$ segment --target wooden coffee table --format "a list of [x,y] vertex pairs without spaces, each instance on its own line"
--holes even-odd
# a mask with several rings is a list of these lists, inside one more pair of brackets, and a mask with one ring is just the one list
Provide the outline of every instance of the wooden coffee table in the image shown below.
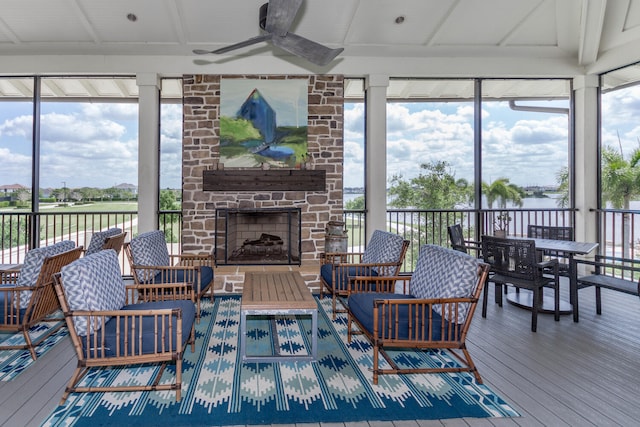
[[[317,357],[318,306],[304,280],[298,272],[284,271],[280,272],[246,272],[240,309],[240,354],[243,362],[270,362],[293,361],[314,361]],[[246,351],[247,325],[246,327],[247,317],[254,315],[270,316],[283,315],[310,315],[312,324],[311,350],[310,354],[300,355],[267,355],[247,356]]]

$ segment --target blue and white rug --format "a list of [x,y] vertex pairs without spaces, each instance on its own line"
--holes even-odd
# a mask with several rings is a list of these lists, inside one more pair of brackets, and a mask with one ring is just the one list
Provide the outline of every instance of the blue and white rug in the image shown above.
[[[176,402],[174,392],[128,392],[72,394],[64,406],[58,406],[42,426],[80,426],[121,425],[187,426],[279,424],[388,420],[437,419],[468,417],[501,417],[520,416],[515,410],[486,386],[477,384],[471,374],[422,374],[381,376],[378,385],[372,384],[372,353],[370,343],[363,336],[354,336],[351,345],[347,343],[346,314],[331,321],[331,299],[319,300],[318,360],[313,362],[241,363],[238,352],[239,338],[240,298],[235,296],[216,297],[214,304],[203,302],[201,323],[197,325],[196,353],[187,350],[183,366],[182,401]],[[264,317],[254,317],[248,323],[248,354],[263,354],[274,351],[283,354],[305,354],[310,344],[310,318],[282,317],[271,320]],[[114,384],[149,380],[156,368],[150,366],[127,369],[107,369],[91,374],[85,381]],[[397,353],[398,363],[433,365],[457,363],[446,354],[407,351]],[[271,339],[275,330],[278,339]]]
[[[35,362],[34,361],[28,349],[6,350],[2,349],[0,352],[0,381],[5,382],[10,381],[15,378]],[[62,327],[37,346],[35,350],[38,358],[43,355],[64,338],[68,335],[66,327]],[[47,333],[51,328],[56,327],[65,322],[43,322],[31,327],[30,334],[32,341],[36,341],[40,337]],[[0,334],[0,342],[4,345],[21,345],[25,343],[24,336],[22,332],[16,333],[4,333]]]

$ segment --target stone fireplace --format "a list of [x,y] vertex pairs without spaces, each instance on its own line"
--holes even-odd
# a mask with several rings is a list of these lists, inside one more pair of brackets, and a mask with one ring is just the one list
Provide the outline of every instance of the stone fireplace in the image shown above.
[[269,208],[267,209],[216,209],[215,247],[214,252],[216,265],[301,265],[301,238],[300,208]]
[[[238,75],[229,76],[213,75],[184,75],[183,80],[183,200],[182,204],[183,216],[182,248],[185,253],[215,253],[221,238],[216,230],[218,210],[295,209],[299,211],[299,234],[292,246],[296,247],[299,239],[299,253],[292,252],[292,257],[300,257],[291,264],[300,263],[300,268],[315,272],[313,276],[302,274],[311,288],[318,287],[318,278],[320,253],[324,252],[326,224],[330,221],[342,220],[343,208],[343,75],[296,75],[290,76]],[[235,171],[239,170],[220,163],[219,144],[220,82],[222,77],[244,79],[303,79],[307,81],[308,94],[307,135],[308,159],[307,170],[288,169],[292,182],[301,182],[294,174],[315,175],[306,179],[311,186],[292,185],[288,187],[273,186],[269,188],[259,187],[242,189],[218,187],[205,188],[203,176],[213,171]],[[253,267],[240,265],[223,265],[216,267],[215,292],[241,292],[245,269]],[[317,174],[322,171],[324,178],[322,187],[317,187]],[[259,173],[254,168],[250,173]],[[266,235],[276,234],[264,231]]]

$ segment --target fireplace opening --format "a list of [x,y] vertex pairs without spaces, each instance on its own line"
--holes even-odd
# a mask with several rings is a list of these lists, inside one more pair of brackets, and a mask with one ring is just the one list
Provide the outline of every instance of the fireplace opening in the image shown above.
[[283,264],[301,264],[301,212],[299,208],[266,208],[262,209],[216,209],[215,245],[214,254],[216,265],[260,265]]

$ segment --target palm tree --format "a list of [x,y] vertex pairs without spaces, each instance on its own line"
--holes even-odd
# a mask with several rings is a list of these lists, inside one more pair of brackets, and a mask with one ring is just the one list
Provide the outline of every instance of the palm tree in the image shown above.
[[[493,208],[493,205],[497,200],[499,209],[506,209],[508,201],[510,201],[520,208],[523,204],[522,199],[524,195],[523,189],[514,184],[510,183],[508,178],[502,177],[489,184],[482,182],[482,192],[486,197],[489,210]],[[495,213],[490,213],[493,217],[494,232],[501,232],[506,233],[508,229],[508,225],[511,219],[508,212],[501,212],[496,217]]]
[[[626,211],[630,210],[630,201],[640,195],[640,147],[633,151],[629,160],[625,160],[622,151],[618,152],[610,147],[605,147],[602,153],[602,195],[603,201],[608,202],[616,209],[622,209]],[[628,257],[630,252],[631,237],[630,228],[630,215],[627,211],[622,214],[623,225],[622,246],[622,253],[624,257]]]
[[482,190],[487,199],[488,208],[492,210],[494,202],[498,201],[498,207],[502,209],[506,209],[506,204],[510,201],[518,207],[522,207],[523,203],[522,201],[523,195],[522,189],[515,184],[509,183],[509,179],[502,177],[494,181],[490,184],[483,182],[482,185]]

